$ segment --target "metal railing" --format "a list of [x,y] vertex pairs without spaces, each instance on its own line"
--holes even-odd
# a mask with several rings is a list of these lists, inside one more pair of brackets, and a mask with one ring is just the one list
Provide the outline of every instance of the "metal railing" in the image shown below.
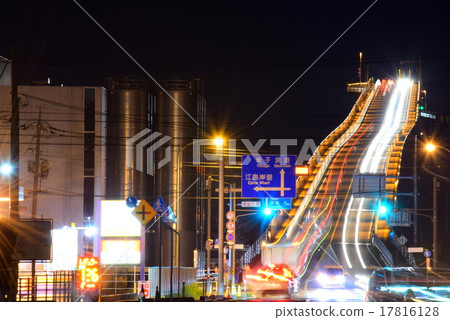
[[394,235],[391,239],[392,244],[398,249],[401,254],[406,260],[409,265],[413,267],[416,267],[416,262],[414,257],[412,253],[408,252],[408,247],[403,244],[402,243],[399,238],[395,233]]
[[76,295],[76,290],[75,283],[76,275],[75,271],[47,271],[39,273],[33,278],[31,277],[31,273],[21,272],[18,279],[18,287],[16,299],[18,301],[43,301],[66,302],[75,301]]
[[246,265],[248,265],[254,257],[261,253],[261,243],[267,239],[267,235],[268,231],[267,229],[256,241],[256,242],[247,249],[243,256],[240,257],[238,261],[239,266],[242,268]]
[[372,244],[378,249],[385,261],[385,263],[389,266],[393,266],[394,264],[392,255],[386,247],[380,238],[375,234],[373,234],[372,240]]

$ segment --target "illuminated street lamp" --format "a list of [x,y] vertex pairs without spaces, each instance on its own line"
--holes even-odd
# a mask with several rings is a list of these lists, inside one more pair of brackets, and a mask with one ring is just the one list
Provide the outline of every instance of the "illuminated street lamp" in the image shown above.
[[[422,167],[425,171],[433,176],[433,218],[432,216],[433,226],[433,268],[436,268],[437,264],[438,251],[437,248],[438,243],[437,234],[437,199],[438,183],[438,179],[443,180],[449,182],[450,180],[449,178],[440,175],[433,172],[427,168],[422,164]],[[442,149],[450,153],[450,150],[444,147],[428,142],[424,149],[429,152],[434,152],[436,148]]]
[[224,140],[221,138],[215,138],[214,142],[219,151],[219,195],[218,226],[219,230],[218,235],[219,246],[218,251],[218,267],[219,271],[218,278],[218,295],[220,296],[224,294],[224,259],[223,255],[224,251],[224,161],[223,150]]
[[444,150],[450,153],[450,150],[442,146],[436,145],[430,142],[428,143],[427,143],[425,147],[426,151],[430,152],[434,152],[436,149],[437,148]]
[[[224,194],[224,169],[223,152],[224,138],[218,137],[212,140],[217,149],[220,156],[219,161],[219,239],[221,239],[219,246],[219,291],[223,292],[223,242],[224,234],[223,236]],[[176,204],[176,212],[178,216],[181,211],[181,198],[182,194],[181,187],[181,177],[183,164],[182,157],[182,152],[187,148],[199,142],[204,142],[203,138],[191,142],[184,146],[178,151],[176,160],[177,166],[177,173],[176,192],[177,198],[175,202]],[[207,230],[207,239],[210,239],[211,235],[211,224],[210,205],[208,205]],[[208,286],[209,288],[210,265],[210,258],[211,252],[207,249],[207,270]],[[211,192],[211,183],[209,179],[208,191]],[[180,248],[178,248],[178,257],[180,252]],[[179,266],[180,261],[178,261]]]
[[2,164],[0,168],[0,173],[1,171],[2,175],[8,175],[12,172],[12,168],[10,164],[6,163],[4,164]]

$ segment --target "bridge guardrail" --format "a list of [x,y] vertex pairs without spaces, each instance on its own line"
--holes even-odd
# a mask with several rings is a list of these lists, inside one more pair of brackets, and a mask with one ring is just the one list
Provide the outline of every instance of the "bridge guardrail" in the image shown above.
[[[301,214],[309,203],[318,185],[322,179],[325,172],[335,155],[340,149],[361,125],[368,109],[374,97],[376,88],[370,85],[370,92],[367,97],[364,101],[364,106],[361,108],[361,112],[358,117],[353,123],[333,144],[329,149],[330,151],[320,165],[319,170],[315,176],[314,180],[308,190],[306,195],[297,211],[296,215],[294,216],[293,220],[288,228],[291,228],[291,225],[295,225],[298,221]],[[337,130],[335,130],[328,136],[330,136]],[[354,108],[358,108],[357,107],[356,103]]]
[[389,266],[393,266],[394,264],[392,255],[381,240],[376,234],[373,234],[372,240],[372,244],[379,250],[385,261]]
[[[320,145],[325,145],[327,139],[334,139],[338,136],[337,132],[345,127],[345,133],[340,135],[327,150],[328,152],[324,159],[321,161],[319,169],[315,176],[313,181],[308,189],[305,197],[298,208],[296,213],[293,219],[287,227],[287,236],[289,237],[290,233],[296,225],[299,225],[299,221],[303,215],[303,213],[310,200],[327,169],[332,160],[338,151],[358,129],[362,124],[368,109],[375,95],[377,87],[372,84],[368,86],[369,92],[360,96],[349,115],[343,123],[329,135],[324,140]],[[264,249],[262,253],[262,261],[264,265],[270,262],[278,263],[278,262],[276,257],[282,257],[281,252],[275,252],[276,249],[284,250],[284,248],[280,248],[275,244],[269,244]],[[357,110],[360,110],[358,117],[355,121],[352,117]],[[318,158],[317,150],[315,151],[313,161]],[[298,246],[296,252],[300,255],[300,249]],[[353,123],[348,127],[347,126],[349,122]],[[318,237],[320,240],[321,236]]]

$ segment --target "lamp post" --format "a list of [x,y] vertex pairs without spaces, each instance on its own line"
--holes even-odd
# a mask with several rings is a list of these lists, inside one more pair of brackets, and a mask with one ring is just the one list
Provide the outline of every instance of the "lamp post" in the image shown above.
[[360,60],[359,73],[358,71],[360,83],[362,82],[362,54],[364,53],[360,52],[359,55]]
[[[438,234],[437,225],[438,221],[437,216],[437,191],[438,187],[437,178],[433,176],[433,209],[408,209],[402,208],[401,210],[413,215],[416,219],[418,215],[419,216],[426,217],[430,219],[433,225],[433,237],[432,244],[433,250],[432,248],[433,254],[433,269],[437,268],[437,259],[438,253],[437,246],[438,248],[438,243],[437,232]],[[424,211],[431,211],[433,212],[432,216],[416,212],[419,210]]]
[[[437,211],[438,211],[437,206],[437,194],[439,186],[439,182],[438,179],[443,180],[449,182],[450,178],[437,174],[427,168],[422,164],[422,167],[425,171],[433,176],[433,219],[432,217],[433,225],[433,268],[436,268],[437,264],[438,254],[438,247],[437,249],[438,244],[437,231],[438,231],[437,226],[437,218],[438,220]],[[444,150],[450,153],[450,150],[444,147],[428,142],[425,147],[425,150],[429,152],[434,152],[436,148]]]
[[[215,138],[213,141],[215,146],[220,150],[219,165],[219,189],[221,188],[221,191],[219,190],[219,241],[221,231],[222,229],[222,240],[219,242],[219,293],[222,288],[222,293],[218,294],[223,294],[223,256],[221,258],[220,252],[223,255],[223,218],[224,212],[223,213],[224,201],[224,166],[223,149],[224,139],[220,138]],[[177,197],[176,201],[176,212],[178,216],[182,210],[181,197],[182,194],[181,189],[181,177],[183,164],[182,157],[182,151],[198,142],[204,142],[203,138],[191,142],[184,146],[178,151],[176,160],[177,164],[177,169],[176,192]],[[207,181],[208,197],[207,227],[207,239],[210,239],[211,235],[211,193],[212,187],[210,176]],[[210,250],[207,250],[207,270],[208,288],[210,283]],[[178,249],[178,257],[179,255],[179,247]],[[220,267],[222,263],[222,270]],[[222,247],[220,248],[220,243]],[[222,279],[220,276],[222,274]],[[220,227],[221,222],[222,226]],[[222,272],[220,272],[220,268]]]
[[[418,204],[418,194],[417,173],[417,133],[414,138],[414,165],[413,180],[413,184],[414,208],[417,212]],[[413,237],[415,247],[416,246],[418,245],[418,221],[417,216],[414,216]]]
[[[176,196],[175,200],[170,202],[175,203],[175,211],[178,218],[182,209],[181,196],[182,198],[181,183],[181,176],[183,163],[182,158],[182,154],[185,149],[193,145],[198,142],[202,142],[202,138],[197,140],[194,140],[178,150],[176,160],[176,188],[175,192]],[[176,249],[177,262],[178,268],[180,265],[180,245],[178,245]],[[177,237],[181,238],[180,237],[179,232]],[[178,244],[180,244],[180,240],[179,238]],[[178,229],[178,224],[176,228]],[[176,230],[178,232],[181,230]]]
[[[209,175],[206,183],[208,196],[207,205],[207,233],[206,237],[208,242],[208,245],[210,245],[209,241],[211,240],[211,207],[212,185],[212,177],[210,176]],[[207,292],[210,292],[210,288],[211,282],[210,276],[211,256],[211,248],[207,247],[206,250],[207,259],[206,263],[207,275],[207,289],[206,287]]]
[[215,139],[215,143],[220,151],[219,158],[219,192],[218,225],[218,239],[219,243],[218,254],[218,267],[219,271],[218,276],[218,295],[223,297],[224,291],[224,259],[223,255],[224,251],[224,167],[223,144],[223,139],[217,138],[219,139]]

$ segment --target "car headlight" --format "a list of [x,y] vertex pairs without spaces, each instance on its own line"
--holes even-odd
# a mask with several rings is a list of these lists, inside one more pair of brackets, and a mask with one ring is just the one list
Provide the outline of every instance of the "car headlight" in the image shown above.
[[318,282],[323,285],[324,285],[328,284],[329,280],[329,278],[326,274],[322,273],[320,273],[317,277]]

